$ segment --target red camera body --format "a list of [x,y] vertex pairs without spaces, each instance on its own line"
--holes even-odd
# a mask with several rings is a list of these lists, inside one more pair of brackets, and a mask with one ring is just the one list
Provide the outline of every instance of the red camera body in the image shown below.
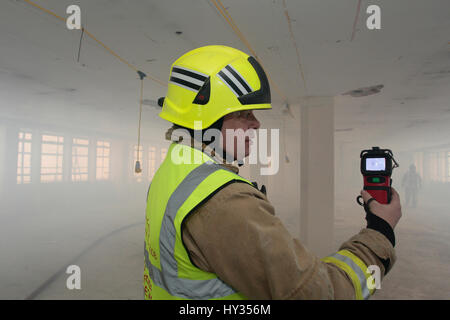
[[376,175],[378,176],[363,176],[364,180],[364,188],[374,199],[380,203],[385,204],[390,203],[391,197],[391,185],[392,179],[388,176],[382,176]]
[[393,168],[398,167],[398,164],[393,157],[392,151],[388,149],[381,149],[378,147],[374,147],[371,149],[362,151],[360,155],[361,159],[361,172],[363,176],[364,188],[378,203],[386,204],[390,203],[392,195],[391,189],[392,181],[391,177]]

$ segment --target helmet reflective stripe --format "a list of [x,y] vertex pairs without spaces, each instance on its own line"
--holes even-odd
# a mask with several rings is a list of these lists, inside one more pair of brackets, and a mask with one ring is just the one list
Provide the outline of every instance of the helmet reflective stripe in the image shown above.
[[193,83],[191,84],[195,84],[201,87],[204,83],[204,81],[193,78],[190,77],[182,74],[178,74],[174,72],[173,71],[171,79],[172,78],[176,78],[184,80]]
[[250,85],[251,84],[248,84],[244,77],[241,76],[238,71],[234,69],[231,65],[228,65],[224,68],[227,70],[237,79],[242,86],[243,87],[241,90],[244,94],[252,92],[253,90]]
[[171,73],[170,82],[175,83],[174,84],[195,92],[198,92],[205,82],[207,80],[208,76],[202,73],[192,70],[178,66],[174,66]]
[[352,281],[355,289],[355,295],[357,299],[368,299],[373,292],[373,290],[369,290],[367,283],[367,278],[370,276],[364,271],[368,269],[363,262],[356,256],[347,250],[342,250],[321,260],[325,262],[334,264],[341,269],[346,272]]
[[209,76],[205,74],[197,71],[179,66],[175,66],[172,68],[172,72],[176,72],[179,73],[184,74],[193,78],[201,80],[204,82],[208,77]]
[[237,97],[250,93],[252,90],[249,84],[245,80],[231,65],[227,65],[226,67],[221,70],[218,74],[218,76],[230,89]]
[[203,280],[184,279],[178,277],[178,264],[175,255],[176,230],[174,224],[175,218],[180,208],[199,185],[202,182],[210,175],[219,170],[226,170],[231,171],[209,160],[196,168],[189,173],[177,187],[170,197],[165,210],[161,226],[159,239],[161,271],[150,263],[147,249],[145,252],[146,264],[153,282],[158,286],[164,289],[173,296],[191,299],[211,299],[223,297],[237,292],[218,278]]

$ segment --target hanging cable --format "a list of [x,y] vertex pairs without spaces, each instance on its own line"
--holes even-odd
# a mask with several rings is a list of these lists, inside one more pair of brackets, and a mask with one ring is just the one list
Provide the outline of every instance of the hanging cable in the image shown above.
[[79,63],[81,50],[83,35],[84,35],[84,28],[83,26],[80,38],[79,47],[77,59],[78,64]]
[[356,29],[357,23],[359,19],[359,16],[361,4],[361,0],[358,0],[357,7],[357,9],[353,25],[352,29],[352,33],[350,42],[352,42],[354,40],[356,33]]
[[138,76],[139,74],[141,84],[140,89],[139,110],[138,134],[137,154],[137,158],[135,166],[135,173],[141,173],[142,171],[141,165],[140,162],[140,140],[141,124],[142,112],[143,92],[143,81],[146,76],[147,75],[140,71],[138,71]]

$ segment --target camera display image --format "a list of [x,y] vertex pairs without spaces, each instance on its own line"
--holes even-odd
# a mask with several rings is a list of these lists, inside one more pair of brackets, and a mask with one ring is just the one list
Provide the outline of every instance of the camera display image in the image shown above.
[[386,169],[386,162],[385,158],[367,158],[366,161],[366,170],[369,171],[382,171]]

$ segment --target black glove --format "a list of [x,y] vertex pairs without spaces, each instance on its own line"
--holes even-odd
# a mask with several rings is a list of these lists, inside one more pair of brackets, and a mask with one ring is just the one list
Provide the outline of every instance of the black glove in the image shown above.
[[364,203],[364,207],[366,214],[367,228],[369,228],[380,232],[381,233],[386,236],[393,246],[394,248],[395,244],[395,237],[394,232],[391,226],[383,219],[379,217],[370,211],[369,206],[370,202],[376,199],[370,198],[367,203]]
[[[374,200],[374,198],[370,198],[367,203],[364,203],[364,207],[366,214],[367,228],[375,230],[383,234],[391,243],[394,248],[395,246],[395,237],[394,232],[391,226],[383,219],[379,217],[370,211],[369,206],[370,202]],[[387,274],[390,266],[390,259],[383,259],[378,257],[383,264],[385,269],[385,275]]]

